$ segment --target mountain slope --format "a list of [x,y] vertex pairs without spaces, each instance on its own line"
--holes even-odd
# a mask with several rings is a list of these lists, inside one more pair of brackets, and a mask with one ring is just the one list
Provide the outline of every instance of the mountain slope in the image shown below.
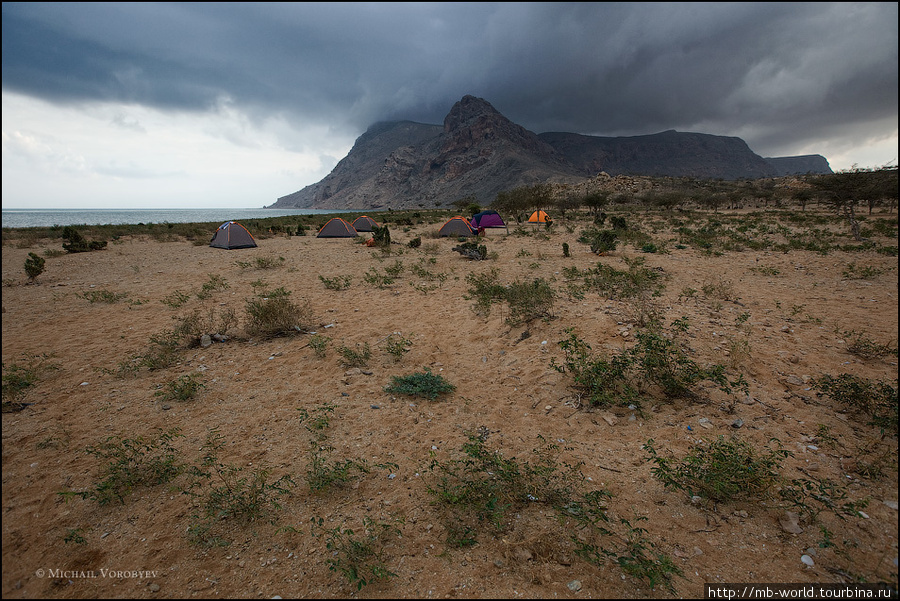
[[775,177],[790,169],[830,173],[825,157],[792,157],[765,159],[755,154],[741,138],[671,131],[636,137],[599,137],[560,132],[536,134],[508,120],[485,100],[467,95],[453,105],[442,126],[403,121],[377,123],[359,137],[346,157],[321,181],[278,199],[271,208],[363,209],[409,208],[442,206],[471,195],[483,206],[493,201],[499,192],[538,183],[576,183],[604,171],[611,175],[646,175],[727,179]]

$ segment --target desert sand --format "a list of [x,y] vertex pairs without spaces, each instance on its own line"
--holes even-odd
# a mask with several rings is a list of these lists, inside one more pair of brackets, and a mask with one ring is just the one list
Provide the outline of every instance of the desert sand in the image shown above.
[[[483,240],[489,260],[473,261],[452,250],[458,240],[434,237],[439,222],[393,228],[390,254],[345,239],[275,236],[259,239],[259,248],[227,251],[184,240],[169,242],[124,237],[101,251],[48,256],[44,272],[30,284],[22,267],[29,253],[61,248],[58,241],[3,246],[2,337],[4,370],[43,357],[37,382],[17,398],[21,410],[2,413],[3,598],[359,597],[384,598],[608,598],[702,597],[704,583],[898,583],[897,435],[870,424],[867,416],[815,389],[818,377],[845,374],[897,384],[897,352],[864,358],[848,350],[849,332],[897,349],[897,257],[871,251],[735,250],[713,253],[682,245],[666,218],[627,216],[664,245],[665,252],[647,253],[626,243],[600,257],[576,239],[588,222],[557,219],[551,232],[489,230]],[[437,482],[431,458],[449,466],[472,436],[522,465],[547,443],[559,446],[558,465],[578,466],[584,491],[605,490],[613,538],[598,542],[623,551],[621,517],[647,531],[642,538],[681,571],[668,588],[625,572],[611,557],[589,562],[574,552],[575,526],[539,499],[506,512],[498,529],[483,521],[469,546],[448,545],[448,513],[427,490]],[[640,330],[630,303],[570,288],[565,269],[588,270],[601,263],[623,270],[636,257],[664,276],[665,291],[654,300],[666,327],[686,317],[689,358],[701,365],[719,364],[747,381],[747,392],[724,393],[706,381],[695,385],[695,398],[670,399],[650,389],[640,411],[621,406],[593,409],[579,402],[570,374],[556,370],[569,328],[598,354],[614,355],[630,346]],[[247,479],[265,469],[269,485],[287,476],[277,507],[250,521],[224,516],[209,523],[217,545],[194,540],[205,498],[184,493],[197,478],[186,469],[166,484],[137,487],[120,502],[58,493],[96,491],[105,461],[88,451],[108,440],[153,439],[161,432],[177,432],[171,443],[183,465],[201,467],[210,431],[222,437],[216,459]],[[676,458],[720,436],[789,452],[780,469],[783,479],[828,479],[852,501],[868,501],[855,516],[829,511],[785,525],[786,506],[775,485],[764,497],[712,503],[662,485],[643,446],[652,438],[659,454]],[[510,308],[496,303],[487,316],[475,313],[466,275],[495,269],[500,285],[543,278],[557,292],[550,316],[510,326]],[[181,347],[173,367],[124,373],[122,368],[150,351],[153,337],[170,330],[192,311],[221,313],[231,308],[239,320],[222,341]],[[313,321],[301,332],[267,339],[243,333],[247,301],[281,286],[296,303],[308,301]],[[348,554],[328,547],[329,535],[349,529],[363,542],[364,519],[386,530],[375,546],[389,575],[360,587],[337,569],[351,564]],[[393,377],[426,371],[443,377],[456,389],[433,400],[385,392]],[[330,462],[349,460],[370,470],[314,493],[307,479],[314,448]],[[165,398],[166,385],[185,375],[204,385],[190,401]],[[365,279],[401,262],[404,270],[383,288]],[[367,344],[372,354],[364,366],[348,366],[340,348],[363,351]],[[350,277],[346,290],[329,289],[323,281]],[[117,302],[90,302],[92,292],[111,294]],[[312,429],[310,416],[328,416],[327,427]],[[895,217],[893,237],[876,238],[881,245],[897,247]],[[328,340],[321,354],[310,343],[315,335]],[[198,298],[205,282],[223,284]],[[390,352],[387,343],[403,339],[403,349]],[[420,235],[422,247],[406,245]]]

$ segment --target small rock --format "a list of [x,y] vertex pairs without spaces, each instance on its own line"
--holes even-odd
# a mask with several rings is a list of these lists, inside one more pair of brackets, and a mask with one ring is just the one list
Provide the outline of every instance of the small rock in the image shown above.
[[207,334],[205,334],[201,336],[200,340],[200,344],[202,348],[206,348],[212,345],[212,338]]
[[161,589],[159,585],[155,583],[151,583],[148,588],[150,592],[157,592]]
[[815,566],[813,558],[808,555],[805,554],[801,556],[801,560],[805,565],[810,566]]
[[736,429],[742,427],[743,423],[744,423],[742,419],[739,418],[732,422],[731,426]]
[[802,528],[799,524],[799,515],[794,512],[786,511],[779,520],[779,523],[782,529],[786,532],[794,534],[799,534],[803,532]]
[[696,495],[691,497],[691,503],[695,505],[699,505],[702,501],[702,497]]
[[882,500],[883,504],[894,510],[898,510],[898,501]]
[[581,582],[577,580],[573,580],[567,584],[567,587],[574,592],[579,592],[582,588],[582,584]]
[[706,418],[700,418],[699,421],[699,425],[704,428],[707,429],[713,428],[713,424]]

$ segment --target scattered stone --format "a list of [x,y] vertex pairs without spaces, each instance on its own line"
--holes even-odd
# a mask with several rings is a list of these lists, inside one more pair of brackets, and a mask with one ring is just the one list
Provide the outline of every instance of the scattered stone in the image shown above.
[[212,345],[212,338],[207,334],[203,334],[200,339],[200,344],[202,348],[206,348]]
[[611,426],[615,426],[618,422],[617,417],[611,414],[607,413],[600,416],[607,424]]
[[574,592],[579,592],[582,588],[582,583],[578,580],[573,580],[567,584],[567,587]]
[[882,500],[883,504],[894,510],[898,510],[898,501]]
[[159,591],[160,590],[160,586],[159,585],[155,583],[151,583],[148,588],[150,592],[154,593]]
[[702,501],[702,497],[696,495],[691,497],[691,503],[695,505],[699,505]]
[[732,422],[731,426],[736,429],[742,427],[743,423],[744,423],[742,419],[739,418]]
[[707,429],[713,428],[713,424],[706,418],[700,418],[699,421],[699,425],[704,428]]
[[734,511],[734,515],[738,517],[746,519],[749,515],[747,511],[744,510]]
[[786,532],[794,534],[800,534],[804,531],[799,524],[799,515],[794,512],[786,511],[779,520],[779,523],[782,529]]
[[801,556],[801,561],[806,565],[811,567],[815,565],[813,558],[808,555],[805,554]]

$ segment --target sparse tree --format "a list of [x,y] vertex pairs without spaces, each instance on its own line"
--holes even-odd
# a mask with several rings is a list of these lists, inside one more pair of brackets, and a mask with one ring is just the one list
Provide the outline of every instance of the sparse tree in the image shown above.
[[45,260],[41,257],[32,252],[29,252],[28,259],[25,260],[24,268],[30,282],[34,282],[37,277],[43,273],[45,264]]

